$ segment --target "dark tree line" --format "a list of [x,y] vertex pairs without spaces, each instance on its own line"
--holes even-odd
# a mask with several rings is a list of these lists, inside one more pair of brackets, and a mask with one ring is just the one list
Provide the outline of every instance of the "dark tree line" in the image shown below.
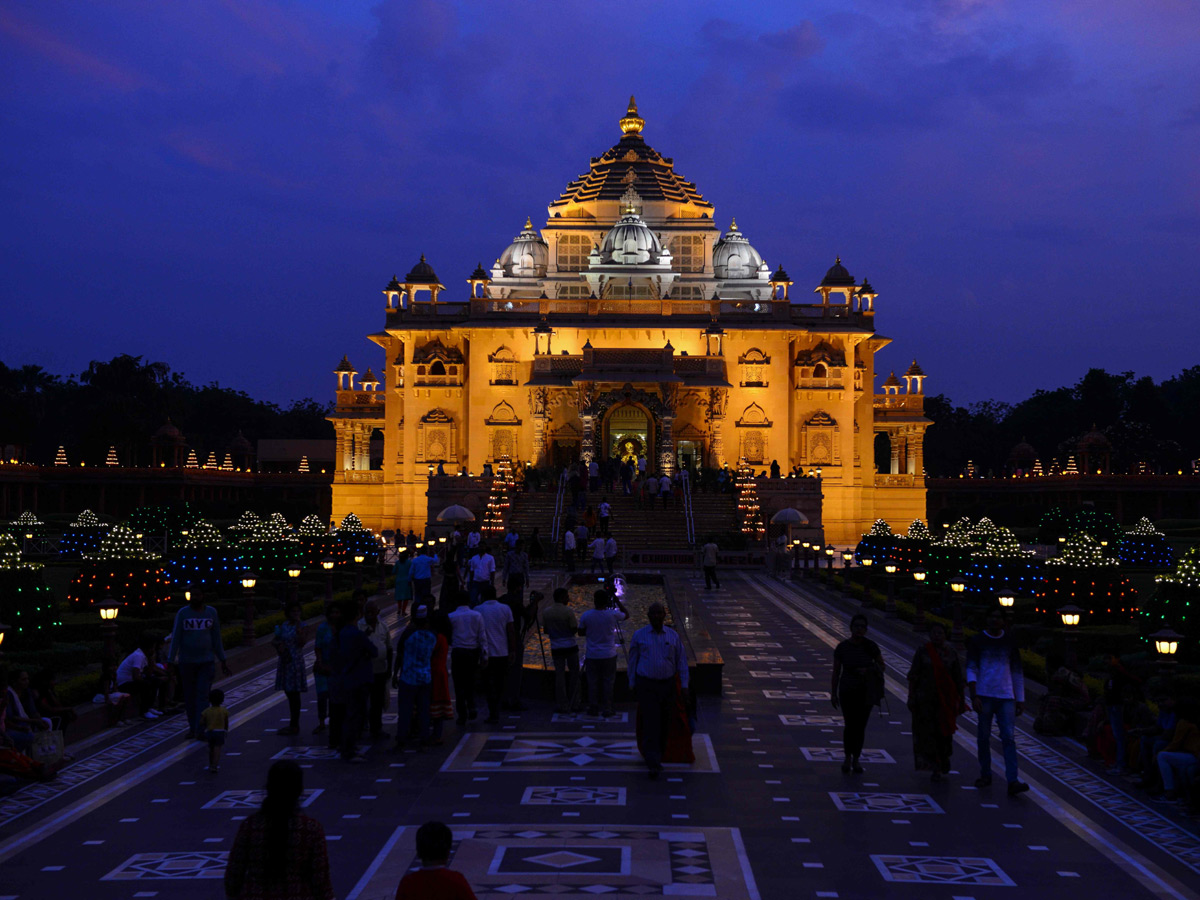
[[189,448],[195,449],[202,463],[209,450],[223,454],[240,430],[253,445],[259,438],[333,438],[333,428],[325,419],[331,408],[308,397],[284,408],[215,383],[196,386],[162,362],[146,362],[140,356],[120,355],[107,362],[94,361],[80,374],[61,378],[37,366],[9,367],[0,362],[0,449],[12,446],[23,461],[45,465],[52,464],[58,447],[64,446],[72,466],[82,460],[91,465],[102,464],[110,446],[115,446],[122,465],[150,465],[152,437],[169,419],[183,434]]
[[972,462],[978,475],[1007,473],[1010,452],[1021,441],[1031,444],[1045,467],[1053,458],[1065,463],[1085,434],[1098,429],[1111,443],[1111,472],[1132,472],[1143,462],[1152,472],[1188,471],[1200,452],[1200,366],[1194,366],[1157,384],[1150,376],[1137,378],[1133,372],[1111,373],[1099,368],[1090,369],[1075,386],[1039,391],[1015,405],[991,400],[957,407],[943,394],[925,399],[926,416],[936,423],[927,430],[924,465],[929,476],[957,476]]

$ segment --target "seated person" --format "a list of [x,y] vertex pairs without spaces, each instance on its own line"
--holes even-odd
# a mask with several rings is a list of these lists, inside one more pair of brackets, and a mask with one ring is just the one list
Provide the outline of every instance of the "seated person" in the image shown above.
[[58,697],[56,687],[56,673],[50,669],[46,669],[39,672],[33,679],[33,689],[34,699],[38,709],[43,714],[59,721],[65,737],[67,727],[77,719],[77,714],[73,708],[62,703]]
[[1129,735],[1138,739],[1138,750],[1142,778],[1137,783],[1137,787],[1156,793],[1161,787],[1157,763],[1157,756],[1168,744],[1174,732],[1177,718],[1175,697],[1171,694],[1163,694],[1154,698],[1158,709],[1157,719],[1151,724],[1131,729]]
[[1158,753],[1157,762],[1165,793],[1159,799],[1168,802],[1183,799],[1190,783],[1195,782],[1200,771],[1200,705],[1193,701],[1179,701],[1177,705],[1177,719],[1171,741]]
[[13,748],[23,753],[27,753],[32,743],[33,737],[33,730],[14,727],[10,715],[11,709],[12,695],[9,689],[9,676],[7,670],[0,669],[0,747]]
[[31,681],[28,671],[20,670],[7,689],[8,700],[6,715],[9,732],[19,731],[31,733],[36,731],[47,730],[52,727],[52,720],[43,716],[37,707],[31,686]]
[[1086,712],[1091,706],[1091,697],[1082,675],[1076,669],[1047,657],[1047,670],[1052,673],[1046,694],[1042,697],[1033,728],[1040,734],[1046,735],[1075,737],[1079,735],[1086,717]]
[[117,669],[115,680],[118,692],[127,693],[137,702],[139,712],[143,719],[151,720],[159,718],[163,713],[153,707],[161,682],[150,660],[158,644],[158,640],[154,635],[143,634],[136,649],[122,660]]

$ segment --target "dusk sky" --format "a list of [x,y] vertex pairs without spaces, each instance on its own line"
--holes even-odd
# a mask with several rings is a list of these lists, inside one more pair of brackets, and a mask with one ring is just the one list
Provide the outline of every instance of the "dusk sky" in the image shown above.
[[617,123],[632,92],[647,123],[643,136],[713,203],[722,229],[732,216],[771,266],[782,264],[806,296],[838,253],[856,279],[867,275],[877,290],[877,329],[896,341],[876,357],[883,375],[917,357],[929,376],[926,390],[964,402],[992,397],[1011,400],[1077,380],[1090,365],[1164,378],[1200,361],[1200,39],[1200,5],[1192,0],[868,0],[860,2],[639,3],[215,0],[200,3],[52,0],[0,3],[1,361],[68,374],[124,351],[164,361],[198,383],[214,380],[269,400],[332,399],[333,368],[345,352],[360,370],[381,364],[381,351],[364,337],[383,326],[383,286],[425,254],[454,295],[478,261],[489,267],[530,215],[541,225],[549,202],[619,137]]

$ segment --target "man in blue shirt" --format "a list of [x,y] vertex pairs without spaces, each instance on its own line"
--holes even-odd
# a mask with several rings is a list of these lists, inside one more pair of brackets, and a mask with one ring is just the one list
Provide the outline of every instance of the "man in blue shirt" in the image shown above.
[[369,693],[374,676],[372,663],[379,651],[357,624],[357,605],[351,601],[343,607],[343,626],[335,637],[332,654],[333,674],[330,680],[331,730],[341,736],[340,754],[343,760],[349,762],[361,762],[365,759],[356,747],[366,722]]
[[433,565],[437,562],[437,558],[431,554],[430,547],[427,545],[418,551],[417,555],[412,559],[409,570],[409,576],[412,582],[413,590],[413,601],[419,603],[423,602],[427,603],[432,596],[431,582]]
[[397,689],[398,723],[394,750],[402,749],[409,735],[412,711],[415,702],[418,711],[419,739],[422,744],[431,743],[430,726],[430,714],[432,691],[431,661],[437,639],[430,627],[427,606],[422,604],[414,609],[414,628],[397,646],[396,674],[394,683]]
[[204,735],[200,728],[200,713],[205,708],[215,672],[215,661],[220,660],[223,674],[227,677],[231,674],[225,659],[218,614],[214,608],[205,604],[199,590],[191,590],[188,596],[188,604],[177,612],[174,622],[168,661],[178,667],[189,730],[188,738],[203,739]]
[[638,630],[631,639],[628,651],[628,679],[630,688],[637,698],[642,737],[641,748],[651,779],[656,779],[661,771],[671,716],[677,707],[676,677],[685,693],[688,686],[688,668],[686,654],[682,641],[674,628],[665,629],[665,610],[662,604],[655,602],[648,607],[647,616],[650,624]]

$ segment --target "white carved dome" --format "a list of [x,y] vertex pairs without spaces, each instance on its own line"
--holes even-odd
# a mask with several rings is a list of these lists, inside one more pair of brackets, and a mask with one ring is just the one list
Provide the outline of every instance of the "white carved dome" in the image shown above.
[[714,276],[720,280],[752,279],[769,270],[761,256],[738,229],[734,219],[730,228],[714,247],[713,256]]
[[549,256],[548,246],[532,225],[531,220],[527,218],[524,228],[503,253],[498,261],[505,275],[512,277],[544,277],[547,271]]
[[605,263],[628,264],[658,263],[663,253],[663,248],[658,238],[645,223],[639,214],[627,212],[619,219],[617,223],[606,235],[600,249],[601,258]]

